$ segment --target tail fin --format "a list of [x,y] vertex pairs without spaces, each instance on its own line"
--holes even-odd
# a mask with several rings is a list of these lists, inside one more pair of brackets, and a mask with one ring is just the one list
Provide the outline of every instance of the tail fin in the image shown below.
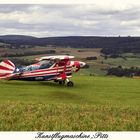
[[0,79],[6,79],[12,75],[15,70],[15,65],[9,60],[5,60],[1,62],[0,65]]

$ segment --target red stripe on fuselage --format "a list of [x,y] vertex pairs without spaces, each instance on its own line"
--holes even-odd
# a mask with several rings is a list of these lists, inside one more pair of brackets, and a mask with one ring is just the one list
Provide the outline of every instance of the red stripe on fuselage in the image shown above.
[[[26,75],[23,74],[22,76],[23,78],[26,77],[30,77],[43,76],[49,76],[55,74],[53,75],[58,75],[64,71],[60,72],[55,71],[57,72],[52,72],[40,74],[41,73],[36,74],[32,74]],[[67,70],[66,73],[69,72],[73,72],[71,70]]]
[[0,74],[0,77],[4,77],[9,75],[11,74],[8,73],[4,74]]
[[[48,71],[57,70],[61,70],[62,69],[63,71],[64,67],[65,66],[61,67],[56,67],[48,69],[49,68],[45,69],[41,69],[32,71],[29,72],[32,73],[41,72]],[[66,68],[71,68],[71,66],[69,66]],[[29,73],[28,71],[27,73]],[[25,71],[25,73],[26,73],[26,72]]]
[[47,73],[39,74],[29,75],[25,75],[21,76],[24,78],[25,77],[31,77],[44,76],[54,75],[58,75],[60,73],[53,72],[51,73]]
[[60,69],[58,70],[49,70],[51,71],[45,70],[41,71],[32,73],[33,72],[27,72],[23,74],[25,75],[29,75],[42,74],[48,74],[53,72],[57,73],[56,72],[60,71],[60,72],[64,70]]

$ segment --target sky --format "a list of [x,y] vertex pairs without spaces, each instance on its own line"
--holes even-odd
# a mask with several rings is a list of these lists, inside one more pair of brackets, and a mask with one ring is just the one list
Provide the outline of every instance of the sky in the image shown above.
[[27,35],[39,37],[65,36],[140,36],[140,1],[132,0],[94,0],[94,3],[90,4],[88,3],[82,4],[23,4],[0,4],[0,35],[14,34]]

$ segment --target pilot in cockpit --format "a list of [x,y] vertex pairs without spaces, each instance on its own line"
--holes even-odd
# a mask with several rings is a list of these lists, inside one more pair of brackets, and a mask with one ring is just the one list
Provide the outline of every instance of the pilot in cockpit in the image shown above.
[[50,68],[54,63],[54,61],[52,60],[49,61],[45,60],[40,62],[41,64],[39,68],[39,69],[43,69]]

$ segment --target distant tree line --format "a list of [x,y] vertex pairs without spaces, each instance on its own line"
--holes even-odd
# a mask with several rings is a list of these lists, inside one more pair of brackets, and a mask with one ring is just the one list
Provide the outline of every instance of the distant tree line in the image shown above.
[[107,72],[107,75],[114,75],[120,77],[124,76],[129,77],[136,76],[140,76],[140,68],[136,67],[126,68],[121,67],[123,66],[119,66],[117,67],[109,68]]
[[104,48],[101,50],[101,54],[102,53],[106,55],[112,55],[116,56],[120,54],[127,53],[140,53],[140,46],[128,46],[124,47],[114,47],[110,48],[106,47],[108,48]]
[[39,45],[43,46],[48,45],[63,46],[73,47],[80,48],[115,48],[113,47],[117,48],[120,46],[121,48],[130,47],[139,47],[140,45],[140,37],[110,37],[88,36],[79,36],[61,37],[51,37],[39,38],[27,36],[21,36],[17,35],[13,36],[13,35],[11,36],[1,36],[0,38],[0,42],[6,43],[14,45]]
[[4,54],[0,56],[3,57],[15,57],[28,56],[32,55],[45,54],[54,54],[57,52],[54,50],[47,50],[45,51],[38,51],[34,52],[32,51],[26,52],[16,53],[12,54],[8,53],[4,53]]
[[9,44],[0,44],[0,47],[3,48],[16,49],[18,49],[23,48],[21,49],[28,48],[33,48],[35,46],[29,45],[23,45]]
[[16,35],[14,36],[1,36],[0,38],[0,42],[4,43],[9,44],[13,47],[12,48],[32,47],[37,46],[50,46],[63,47],[82,48],[102,48],[101,52],[104,54],[108,55],[113,54],[120,54],[129,52],[134,53],[140,53],[140,37],[106,37],[90,36],[86,36],[60,37],[53,37],[39,38],[27,36],[20,36]]

